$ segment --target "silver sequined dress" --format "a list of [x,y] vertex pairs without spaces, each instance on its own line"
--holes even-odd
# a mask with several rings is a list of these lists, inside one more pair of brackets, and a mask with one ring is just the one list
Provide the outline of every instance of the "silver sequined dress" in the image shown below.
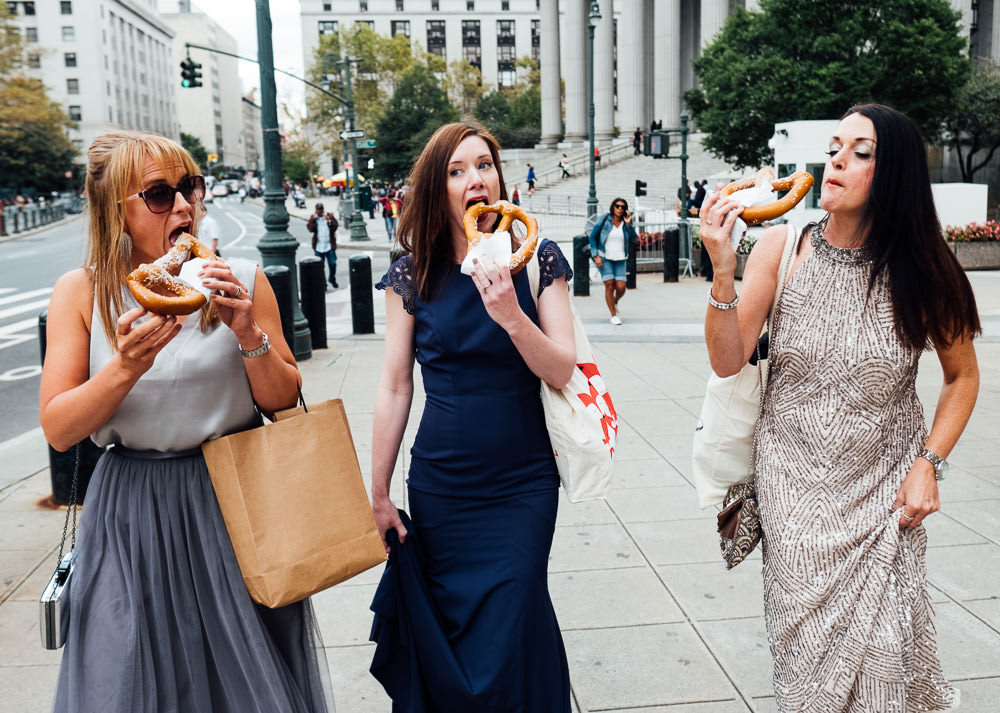
[[895,333],[887,279],[881,275],[867,301],[871,264],[864,251],[831,247],[817,226],[812,232],[813,251],[786,285],[776,309],[771,332],[771,371],[758,435],[757,482],[764,535],[764,603],[769,642],[774,660],[774,690],[782,713],[904,713],[945,710],[958,704],[958,693],[944,678],[938,658],[932,609],[926,589],[925,528],[899,529],[899,514],[891,512],[898,489],[926,439],[926,425],[914,387],[920,352],[902,343]]

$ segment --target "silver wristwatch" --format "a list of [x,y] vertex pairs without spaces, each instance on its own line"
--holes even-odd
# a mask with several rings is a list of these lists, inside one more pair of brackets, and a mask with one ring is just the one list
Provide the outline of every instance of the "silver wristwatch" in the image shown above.
[[241,354],[244,358],[255,358],[261,356],[269,351],[271,347],[267,332],[262,332],[263,336],[263,343],[254,349],[246,350],[240,344],[239,347]]
[[923,449],[917,456],[927,460],[932,464],[935,470],[935,479],[940,481],[944,479],[949,467],[948,462],[929,449]]

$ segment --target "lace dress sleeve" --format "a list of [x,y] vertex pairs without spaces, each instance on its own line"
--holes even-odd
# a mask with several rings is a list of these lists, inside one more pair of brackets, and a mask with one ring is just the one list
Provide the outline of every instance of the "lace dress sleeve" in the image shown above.
[[546,239],[541,244],[538,255],[540,274],[538,297],[542,294],[543,290],[560,277],[565,277],[567,282],[572,280],[573,272],[567,260],[556,243]]
[[414,314],[416,292],[412,276],[411,255],[405,255],[393,263],[387,272],[374,287],[381,290],[391,288],[401,297],[405,311],[410,314]]

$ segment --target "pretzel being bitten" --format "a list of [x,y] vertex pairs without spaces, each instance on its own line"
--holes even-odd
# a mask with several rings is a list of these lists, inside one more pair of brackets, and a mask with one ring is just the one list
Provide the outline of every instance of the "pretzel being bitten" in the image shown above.
[[178,278],[182,265],[192,257],[207,259],[217,259],[213,251],[188,233],[183,233],[167,253],[151,264],[142,264],[128,275],[127,280],[128,287],[139,304],[151,312],[162,315],[185,315],[190,314],[201,308],[207,300],[204,294],[186,282]]
[[764,167],[755,176],[734,181],[723,188],[721,192],[723,196],[728,196],[738,191],[769,183],[772,191],[789,191],[784,197],[767,205],[746,207],[739,217],[748,225],[754,225],[777,218],[793,208],[808,192],[814,182],[813,175],[804,171],[798,171],[785,178],[775,179],[772,169]]
[[493,204],[477,203],[469,207],[463,219],[463,225],[470,247],[476,246],[480,240],[491,238],[491,234],[483,233],[478,230],[477,222],[480,216],[485,213],[497,213],[502,217],[495,231],[508,231],[511,224],[515,219],[519,221],[526,227],[527,235],[516,252],[512,254],[509,265],[511,275],[515,274],[524,267],[533,255],[538,243],[538,225],[537,220],[527,214],[521,207],[504,200],[500,200]]

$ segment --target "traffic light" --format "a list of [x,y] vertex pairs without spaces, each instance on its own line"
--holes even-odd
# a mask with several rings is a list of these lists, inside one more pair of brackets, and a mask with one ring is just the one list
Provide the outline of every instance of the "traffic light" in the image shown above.
[[186,57],[180,64],[182,70],[181,75],[182,78],[181,83],[182,87],[191,88],[202,86],[201,78],[202,76],[201,70],[202,64],[193,61],[190,57]]
[[647,195],[646,186],[647,186],[647,182],[636,179],[635,184],[635,196],[637,197]]

